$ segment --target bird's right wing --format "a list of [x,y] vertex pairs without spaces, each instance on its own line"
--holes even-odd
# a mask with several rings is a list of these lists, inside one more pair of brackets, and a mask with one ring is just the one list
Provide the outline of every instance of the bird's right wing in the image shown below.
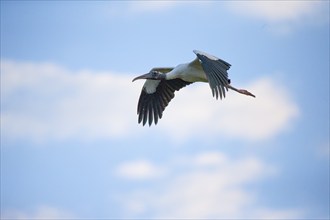
[[225,96],[225,92],[228,91],[227,85],[229,84],[227,69],[228,71],[231,65],[228,63],[214,56],[200,51],[194,50],[193,52],[197,55],[198,59],[194,60],[193,64],[197,65],[199,61],[206,75],[209,82],[209,84],[211,88],[213,96],[216,95],[216,100],[220,95],[220,99]]
[[187,85],[191,83],[180,79],[174,79],[172,80],[147,80],[144,85],[140,96],[137,109],[138,119],[138,123],[142,122],[143,126],[144,126],[148,120],[149,126],[152,124],[153,120],[156,125],[158,121],[162,116],[162,114],[168,104],[174,97],[174,92],[179,90]]

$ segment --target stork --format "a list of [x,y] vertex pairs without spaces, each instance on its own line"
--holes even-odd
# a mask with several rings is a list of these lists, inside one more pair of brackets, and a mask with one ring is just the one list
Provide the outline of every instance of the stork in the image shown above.
[[191,62],[177,65],[176,67],[169,67],[153,68],[146,74],[134,78],[133,81],[140,79],[146,79],[141,92],[137,107],[138,123],[142,122],[143,126],[148,122],[150,127],[154,120],[155,126],[162,117],[163,112],[168,104],[174,97],[175,92],[188,85],[195,82],[208,82],[211,89],[213,97],[219,98],[221,99],[225,97],[225,93],[230,89],[242,94],[254,97],[256,96],[244,89],[238,89],[232,86],[227,72],[231,65],[225,61],[201,51],[193,50],[197,57]]

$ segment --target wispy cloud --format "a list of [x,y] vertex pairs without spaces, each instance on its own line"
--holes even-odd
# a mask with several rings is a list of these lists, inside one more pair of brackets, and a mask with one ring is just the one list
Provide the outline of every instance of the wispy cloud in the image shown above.
[[136,84],[131,84],[131,76],[111,73],[93,72],[87,71],[71,72],[58,66],[51,64],[46,64],[20,63],[8,61],[1,62],[1,100],[2,104],[1,121],[1,125],[5,130],[5,134],[11,137],[22,138],[27,138],[37,140],[70,138],[79,136],[87,138],[95,138],[118,137],[130,133],[136,123],[135,115],[136,103],[140,90]]
[[29,220],[40,219],[74,219],[76,218],[73,214],[63,210],[54,207],[48,206],[43,205],[38,207],[33,211],[32,212],[17,210],[18,209],[5,210],[1,209],[1,219],[25,219]]
[[135,189],[127,193],[122,197],[123,211],[127,217],[142,217],[151,215],[154,218],[251,218],[297,218],[301,216],[301,213],[295,210],[278,210],[265,207],[257,202],[259,195],[249,189],[249,186],[256,184],[262,179],[270,175],[274,175],[277,171],[267,165],[255,157],[247,157],[235,159],[231,158],[220,152],[205,152],[192,156],[187,156],[180,160],[173,159],[163,166],[172,168],[169,172],[170,178],[160,181],[157,187],[149,188]]
[[[40,64],[9,61],[1,61],[1,70],[1,131],[4,137],[15,138],[24,138],[39,141],[55,139],[80,138],[85,139],[112,138],[119,138],[146,133],[149,128],[144,128],[137,124],[136,106],[141,89],[142,82],[131,83],[133,75],[108,72],[82,71],[73,72],[57,65],[44,63]],[[254,140],[264,140],[275,136],[289,127],[293,119],[299,115],[299,109],[291,98],[285,86],[268,77],[256,79],[246,87],[257,95],[256,99],[229,92],[227,98],[221,101],[213,99],[208,84],[196,84],[183,89],[179,92],[164,112],[164,116],[155,129],[159,130],[172,139],[183,141],[191,137],[198,138],[200,133],[211,139],[213,135],[231,138],[238,138]]]
[[138,12],[157,12],[171,9],[172,8],[179,5],[181,3],[178,1],[135,1],[130,3],[129,8],[131,11]]
[[[250,98],[230,91],[225,99],[221,101],[216,101],[211,95],[208,86],[194,87],[185,88],[185,91],[178,95],[166,113],[167,120],[162,121],[165,130],[173,136],[179,139],[196,135],[204,131],[203,136],[209,137],[220,134],[229,137],[239,137],[252,140],[261,140],[270,138],[284,130],[289,128],[290,122],[299,115],[299,108],[292,100],[288,91],[278,82],[269,78],[262,78],[245,87],[249,90],[256,94],[257,98]],[[175,129],[172,123],[176,124]],[[171,107],[175,105],[175,109]]]
[[285,34],[290,32],[298,26],[305,25],[315,25],[320,23],[324,23],[329,21],[329,1],[232,1],[227,3],[230,10],[239,15],[240,15],[257,19],[264,21],[266,25],[270,25],[271,30],[277,33]]
[[133,161],[125,162],[119,165],[115,171],[116,174],[121,177],[127,179],[142,180],[160,177],[161,176],[163,175],[165,170],[153,164],[149,161],[145,160],[135,160],[137,161]]
[[203,8],[203,13],[207,13],[208,11],[216,9],[221,11],[226,10],[235,15],[255,19],[263,22],[265,28],[278,35],[287,35],[302,27],[319,25],[322,24],[329,23],[329,1],[316,0],[314,1],[287,1],[283,0],[257,1],[224,1],[226,2],[199,1],[135,1],[127,3],[122,9],[127,16],[144,13],[155,13],[168,12],[180,7],[189,7],[194,6]]
[[210,2],[206,1],[179,1],[165,0],[163,1],[134,1],[129,3],[128,5],[128,9],[130,12],[137,13],[146,13],[144,12],[151,13],[155,12],[157,13],[171,10],[172,9],[180,7],[201,6],[205,6],[210,5]]

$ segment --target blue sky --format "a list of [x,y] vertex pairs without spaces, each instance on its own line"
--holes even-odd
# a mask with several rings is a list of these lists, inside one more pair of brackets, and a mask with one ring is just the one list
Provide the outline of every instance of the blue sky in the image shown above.
[[[284,219],[329,219],[329,1],[195,1],[191,2],[179,1],[80,1],[59,2],[21,1],[1,1],[1,217],[16,219],[97,219],[143,218]],[[205,51],[232,64],[229,75],[234,86],[247,89],[256,95],[256,100],[229,91],[225,100],[214,100],[207,84],[197,83],[180,90],[167,108],[157,126],[143,127],[137,124],[136,107],[143,81],[131,82],[133,78],[157,66],[174,66],[194,59],[193,49]]]

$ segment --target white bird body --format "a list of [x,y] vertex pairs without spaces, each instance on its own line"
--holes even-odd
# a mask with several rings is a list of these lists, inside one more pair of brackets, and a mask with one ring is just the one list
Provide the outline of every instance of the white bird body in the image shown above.
[[168,104],[174,96],[174,92],[179,90],[187,85],[196,82],[208,82],[210,86],[213,96],[221,99],[225,97],[225,93],[230,89],[239,92],[239,93],[255,97],[253,94],[243,89],[238,89],[230,85],[230,82],[227,71],[232,66],[228,63],[212,55],[199,51],[193,50],[197,57],[191,62],[177,65],[175,68],[171,67],[152,68],[149,73],[140,76],[133,79],[133,81],[140,79],[146,79],[139,99],[137,112],[139,113],[138,122],[144,125],[149,121],[149,127],[154,120],[155,125],[162,116],[162,114]]
[[[173,68],[174,67],[167,67],[153,68],[152,71],[158,71],[164,73],[162,74],[166,74],[165,77],[166,80],[170,80],[179,78],[187,82],[193,83],[194,82],[208,82],[207,77],[199,62],[197,58],[195,60],[189,63],[180,64]],[[158,85],[159,85],[160,81],[161,80],[146,80],[144,87],[147,93],[151,94],[155,92]],[[171,70],[169,72],[165,72],[169,70]]]
[[[193,62],[182,64],[177,65],[174,69],[166,74],[166,79],[174,79],[179,78],[187,82],[208,82],[207,77],[202,67],[197,59],[196,58]],[[196,62],[197,60],[198,64]]]

